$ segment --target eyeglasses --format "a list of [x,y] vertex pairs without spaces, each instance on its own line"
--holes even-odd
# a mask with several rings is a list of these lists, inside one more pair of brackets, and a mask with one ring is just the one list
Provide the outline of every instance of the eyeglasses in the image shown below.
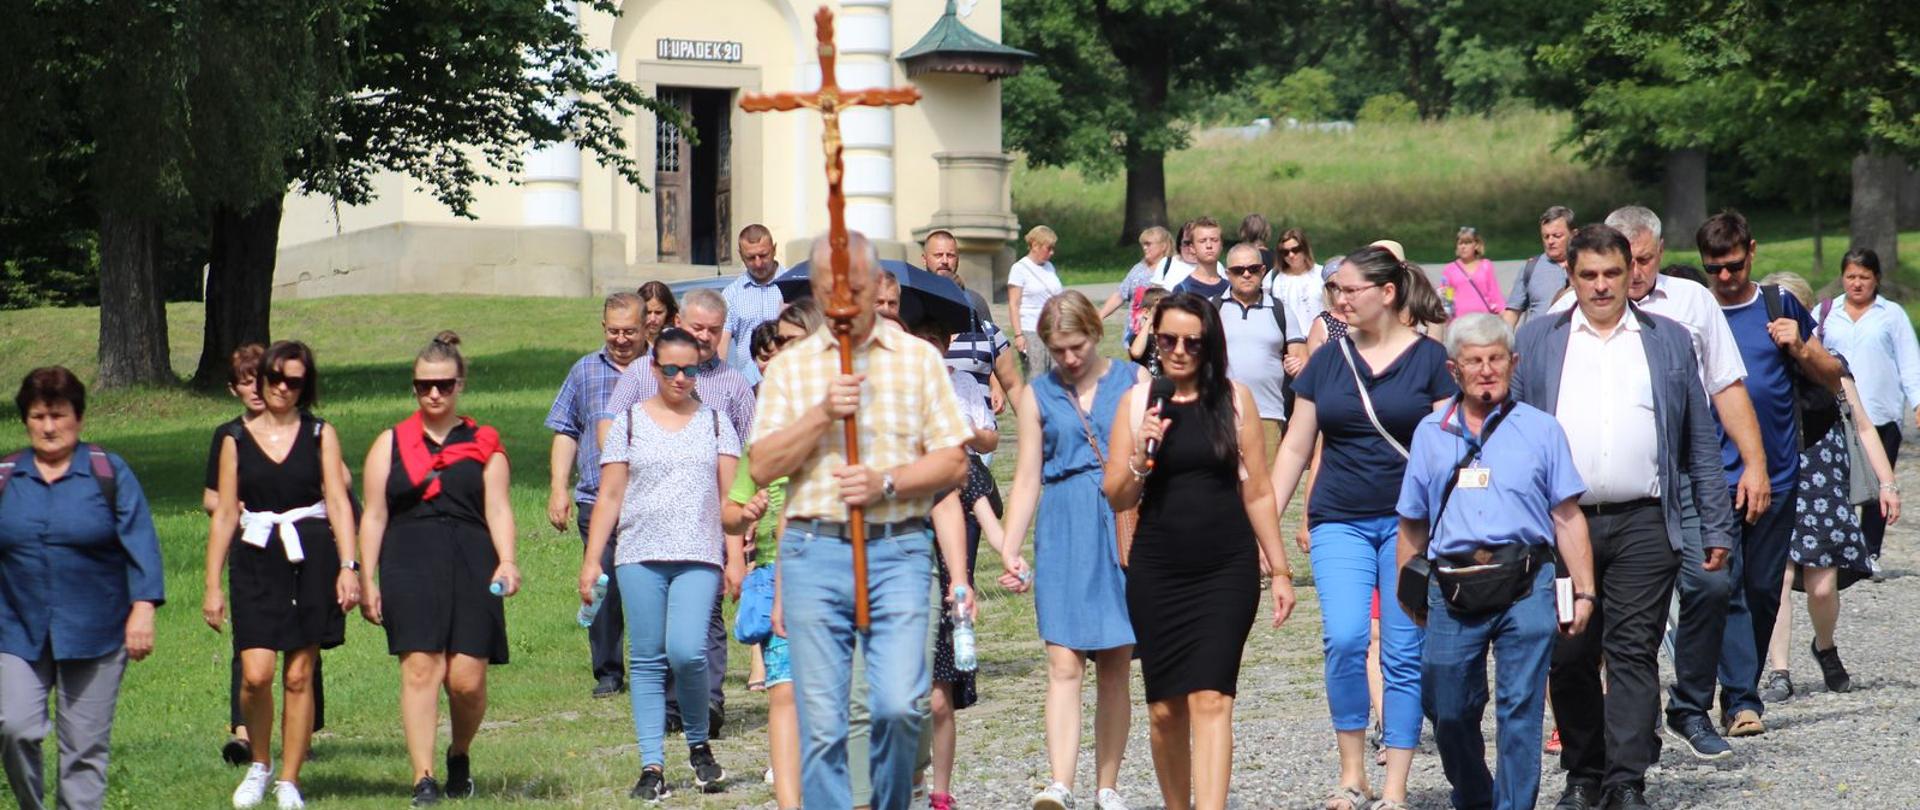
[[664,378],[670,380],[680,376],[684,376],[690,379],[695,378],[698,367],[697,363],[684,365],[674,364],[662,364],[655,361],[654,366],[660,370]]
[[291,376],[278,371],[270,370],[265,373],[264,378],[267,388],[283,385],[293,391],[299,391],[303,389],[306,383],[306,376]]
[[1162,354],[1177,351],[1190,355],[1199,355],[1203,349],[1203,336],[1195,335],[1176,335],[1164,333],[1155,333],[1155,338],[1158,349]]
[[423,379],[416,378],[412,382],[413,389],[417,397],[423,397],[428,396],[430,392],[437,391],[444,396],[451,396],[459,382],[457,378]]
[[1327,284],[1326,289],[1328,294],[1334,296],[1351,298],[1368,289],[1375,288],[1381,285],[1376,284],[1369,284],[1352,287],[1347,287],[1336,284]]
[[1724,273],[1731,275],[1738,275],[1746,269],[1752,256],[1746,256],[1735,262],[1717,263],[1703,263],[1702,270],[1708,277],[1716,277]]
[[626,338],[630,339],[640,335],[643,331],[642,329],[632,328],[619,329],[613,328],[605,328],[605,334],[610,338]]
[[1262,273],[1266,270],[1265,265],[1255,264],[1250,265],[1245,265],[1229,266],[1227,269],[1231,275],[1254,275]]

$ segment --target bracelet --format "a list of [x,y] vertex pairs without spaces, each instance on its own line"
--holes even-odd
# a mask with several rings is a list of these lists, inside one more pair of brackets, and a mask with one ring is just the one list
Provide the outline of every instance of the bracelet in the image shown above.
[[1900,492],[1900,488],[1896,483],[1888,482],[1884,482],[1879,485],[1879,489],[1882,491],[1890,491],[1897,494]]
[[1597,604],[1598,600],[1596,594],[1576,592],[1573,596],[1575,601],[1583,600]]
[[1130,457],[1128,460],[1128,468],[1131,474],[1138,480],[1145,481],[1151,473],[1151,468],[1143,470],[1136,466]]

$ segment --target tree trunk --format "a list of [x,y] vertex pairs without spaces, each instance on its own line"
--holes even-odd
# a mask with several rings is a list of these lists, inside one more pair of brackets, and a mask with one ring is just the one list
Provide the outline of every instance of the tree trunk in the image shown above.
[[1900,182],[1905,170],[1904,162],[1897,158],[1866,151],[1853,159],[1851,170],[1850,240],[1852,247],[1873,249],[1880,259],[1884,279],[1894,283],[1887,286],[1899,286],[1896,219]]
[[1701,149],[1682,149],[1668,152],[1665,161],[1664,186],[1664,240],[1669,247],[1690,248],[1694,246],[1696,233],[1707,217],[1707,192],[1706,188],[1707,154]]
[[1908,164],[1903,170],[1900,185],[1897,213],[1897,226],[1901,231],[1920,230],[1920,169]]
[[164,301],[159,292],[155,259],[159,228],[153,217],[130,214],[110,207],[101,212],[99,227],[100,273],[100,318],[97,387],[110,388],[144,384],[171,384],[177,382],[171,368]]
[[191,385],[204,390],[216,390],[225,385],[229,375],[229,356],[234,349],[248,342],[266,343],[270,338],[271,285],[275,266],[278,232],[282,215],[282,197],[276,196],[243,212],[223,205],[213,214],[210,263],[205,296],[206,315],[202,351]]
[[1157,151],[1137,151],[1130,147],[1126,156],[1126,191],[1124,224],[1118,244],[1127,245],[1137,239],[1141,231],[1151,226],[1168,226],[1164,161],[1165,153]]

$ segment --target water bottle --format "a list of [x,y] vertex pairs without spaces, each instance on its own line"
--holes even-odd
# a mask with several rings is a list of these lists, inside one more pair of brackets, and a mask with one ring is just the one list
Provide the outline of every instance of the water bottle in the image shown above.
[[598,613],[602,603],[605,597],[609,580],[607,575],[603,573],[599,576],[591,590],[591,601],[580,608],[577,617],[578,624],[583,628],[590,627]]
[[961,610],[967,599],[968,589],[964,586],[955,586],[953,590],[955,605],[955,613],[952,620],[953,627],[952,636],[954,667],[964,672],[974,672],[977,668],[976,638],[972,620],[966,611]]
[[489,592],[496,597],[504,597],[506,593],[507,583],[506,578],[500,578],[491,582],[489,586]]

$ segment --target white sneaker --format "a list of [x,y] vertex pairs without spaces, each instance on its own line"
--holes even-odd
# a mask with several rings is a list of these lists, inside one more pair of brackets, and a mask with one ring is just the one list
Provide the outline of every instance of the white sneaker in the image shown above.
[[1031,806],[1032,810],[1073,810],[1075,804],[1073,793],[1061,783],[1055,782],[1033,796]]
[[1096,799],[1096,810],[1128,810],[1127,806],[1118,792],[1110,788],[1099,790]]
[[273,786],[273,791],[279,810],[300,810],[305,807],[303,799],[297,785],[287,781],[276,781]]
[[771,785],[774,784],[774,773],[773,769],[769,767],[765,772],[764,779],[764,783]]
[[232,798],[233,807],[243,809],[256,807],[262,802],[272,779],[273,772],[271,765],[257,763],[251,763],[242,781],[236,789]]
[[1870,578],[1872,582],[1879,583],[1885,581],[1885,575],[1878,556],[1869,556],[1868,560],[1870,571]]

